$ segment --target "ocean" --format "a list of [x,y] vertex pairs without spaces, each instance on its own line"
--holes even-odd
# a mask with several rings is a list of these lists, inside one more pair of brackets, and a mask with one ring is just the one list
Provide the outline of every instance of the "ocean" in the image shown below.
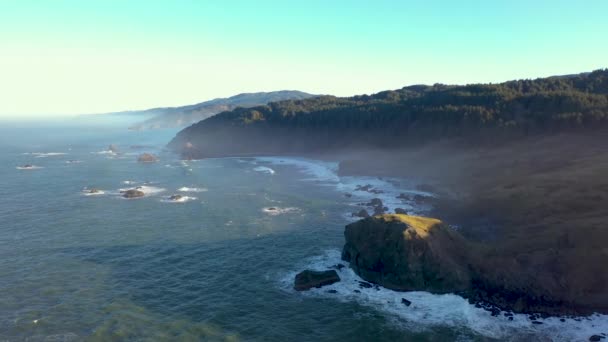
[[[527,315],[495,316],[455,295],[434,295],[424,292],[396,292],[381,288],[362,288],[356,275],[347,266],[338,271],[342,282],[300,293],[292,289],[295,274],[306,269],[324,270],[344,262],[340,260],[345,225],[354,220],[350,214],[371,198],[380,197],[391,211],[398,207],[419,215],[427,209],[396,198],[400,193],[431,194],[416,190],[416,184],[404,179],[338,176],[336,162],[290,157],[228,158],[185,161],[163,148],[178,130],[128,131],[128,119],[96,117],[78,118],[64,122],[0,122],[0,340],[15,341],[314,341],[392,341],[585,340],[595,333],[608,332],[608,317],[600,315],[584,318],[547,318],[534,325]],[[140,186],[145,197],[125,200],[120,191]],[[157,163],[137,163],[137,156],[147,151],[159,157]],[[357,186],[369,184],[385,192],[377,194],[356,190]],[[413,303],[408,307],[401,303],[402,297]],[[176,194],[182,195],[177,201],[169,198]],[[111,143],[118,151],[108,150]]]

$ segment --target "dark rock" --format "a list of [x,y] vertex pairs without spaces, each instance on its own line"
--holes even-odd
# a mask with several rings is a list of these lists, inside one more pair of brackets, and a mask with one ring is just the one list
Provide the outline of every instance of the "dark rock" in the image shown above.
[[142,197],[146,194],[145,193],[139,190],[135,189],[131,189],[129,190],[123,191],[121,192],[123,197],[126,198],[135,198]]
[[360,290],[355,289],[355,290],[352,291],[356,293],[361,293]]
[[169,200],[173,201],[177,201],[182,199],[183,197],[183,196],[178,194],[174,194],[169,197]]
[[381,199],[377,198],[373,198],[370,202],[365,205],[373,207],[378,207],[382,208],[383,207],[383,203]]
[[378,207],[374,207],[374,216],[384,215],[383,214],[385,213],[385,209],[382,207],[376,206]]
[[294,289],[298,291],[303,291],[308,290],[312,288],[319,288],[323,286],[329,285],[340,281],[340,278],[335,270],[319,271],[306,270],[296,275],[295,280]]
[[342,264],[337,264],[331,267],[339,270],[340,270],[346,266]]
[[94,194],[96,193],[100,193],[101,191],[95,188],[93,188],[85,190],[86,193]]
[[513,316],[509,316],[508,319],[509,321],[513,321]]
[[398,199],[407,200],[411,197],[403,193],[402,193],[396,197]]
[[370,216],[366,209],[361,209],[360,211],[356,213],[352,213],[352,217],[355,217],[366,218]]
[[348,193],[347,192],[344,196],[348,198],[351,198],[352,196],[352,194]]
[[565,319],[564,318],[560,318],[560,322],[565,322]]
[[400,214],[407,215],[407,211],[405,209],[399,208],[395,208],[395,214]]
[[363,191],[368,192],[374,187],[370,184],[368,184],[363,186],[359,185],[356,186],[355,191]]
[[333,290],[328,290],[325,292],[333,294],[337,293],[337,290],[331,289]]
[[599,335],[593,335],[589,337],[589,341],[595,341],[593,342],[601,341],[601,340],[603,337]]
[[[598,294],[599,301],[594,302],[581,295],[583,288],[588,289],[590,285],[584,282],[562,284],[546,262],[554,260],[550,258],[537,265],[527,265],[529,255],[514,256],[479,241],[467,240],[456,230],[435,219],[403,215],[385,214],[363,219],[345,226],[345,243],[342,253],[342,259],[349,262],[353,271],[365,280],[393,290],[404,291],[427,291],[433,293],[458,293],[473,302],[475,306],[497,313],[494,308],[529,314],[530,321],[539,321],[548,314],[552,316],[577,313],[583,315],[608,309],[608,296]],[[490,307],[480,303],[491,303]]]
[[422,290],[438,293],[443,293],[469,290],[471,285],[469,270],[465,258],[467,247],[463,238],[437,220],[433,219],[401,215],[385,215],[378,217],[367,218],[346,226],[345,235],[346,242],[342,254],[343,260],[350,262],[354,271],[364,279],[393,290],[410,291]]
[[142,153],[137,159],[138,162],[145,163],[151,163],[156,162],[158,161],[157,157],[149,153]]
[[539,325],[544,323],[539,321],[534,320],[536,321],[532,321],[532,324]]
[[408,300],[404,298],[403,297],[401,301],[404,305],[409,306],[412,304],[411,301]]
[[364,288],[372,288],[373,286],[373,285],[367,282],[359,281],[359,287]]

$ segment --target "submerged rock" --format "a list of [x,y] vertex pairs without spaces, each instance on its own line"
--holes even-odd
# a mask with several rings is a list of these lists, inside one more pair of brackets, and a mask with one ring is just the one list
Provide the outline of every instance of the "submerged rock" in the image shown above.
[[149,153],[144,153],[139,156],[138,157],[137,161],[143,163],[149,163],[156,162],[158,161],[157,157]]
[[126,198],[137,198],[142,197],[146,194],[142,191],[137,189],[128,189],[130,190],[123,191],[121,192],[123,197]]
[[303,291],[308,290],[312,288],[318,288],[335,283],[340,281],[340,278],[335,270],[319,271],[305,270],[296,275],[295,280],[294,289],[298,291]]

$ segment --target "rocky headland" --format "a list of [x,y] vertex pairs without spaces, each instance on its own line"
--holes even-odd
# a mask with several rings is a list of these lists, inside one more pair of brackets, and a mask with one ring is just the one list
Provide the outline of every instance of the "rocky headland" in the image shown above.
[[489,303],[502,309],[526,313],[542,313],[554,315],[587,314],[608,310],[608,296],[605,289],[592,282],[587,284],[588,278],[573,278],[567,269],[559,269],[559,258],[545,260],[544,264],[535,266],[535,272],[531,273],[524,255],[513,255],[493,246],[485,245],[466,239],[455,229],[436,219],[403,215],[389,214],[364,219],[348,225],[345,230],[345,242],[342,257],[358,275],[367,281],[398,291],[428,291],[434,293],[457,293],[475,302]]

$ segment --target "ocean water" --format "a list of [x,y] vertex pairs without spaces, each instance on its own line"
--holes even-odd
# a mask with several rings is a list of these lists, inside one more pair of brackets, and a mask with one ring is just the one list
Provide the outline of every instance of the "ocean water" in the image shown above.
[[[455,295],[434,295],[423,292],[400,293],[380,288],[359,288],[359,279],[348,267],[339,271],[341,283],[301,293],[292,290],[294,274],[305,269],[326,269],[339,263],[345,223],[353,222],[350,213],[359,209],[358,204],[380,196],[391,210],[399,206],[415,214],[428,210],[395,198],[401,191],[433,196],[419,191],[408,180],[346,177],[337,177],[337,163],[290,157],[231,158],[184,161],[163,149],[176,130],[128,131],[125,120],[90,118],[50,123],[2,122],[0,128],[0,341],[178,341],[182,340],[253,341],[389,341],[586,340],[591,334],[608,333],[608,318],[598,315],[587,318],[546,318],[539,326],[524,315],[494,317]],[[147,194],[141,199],[123,199],[119,191],[139,186]],[[148,151],[159,156],[158,163],[143,164],[135,162],[138,154]],[[356,186],[369,184],[385,192],[379,195],[355,190]],[[111,143],[118,147],[119,153],[107,150]],[[405,307],[400,298],[407,298],[413,305]],[[175,194],[183,195],[178,201],[168,198]],[[86,189],[99,189],[89,194]]]

